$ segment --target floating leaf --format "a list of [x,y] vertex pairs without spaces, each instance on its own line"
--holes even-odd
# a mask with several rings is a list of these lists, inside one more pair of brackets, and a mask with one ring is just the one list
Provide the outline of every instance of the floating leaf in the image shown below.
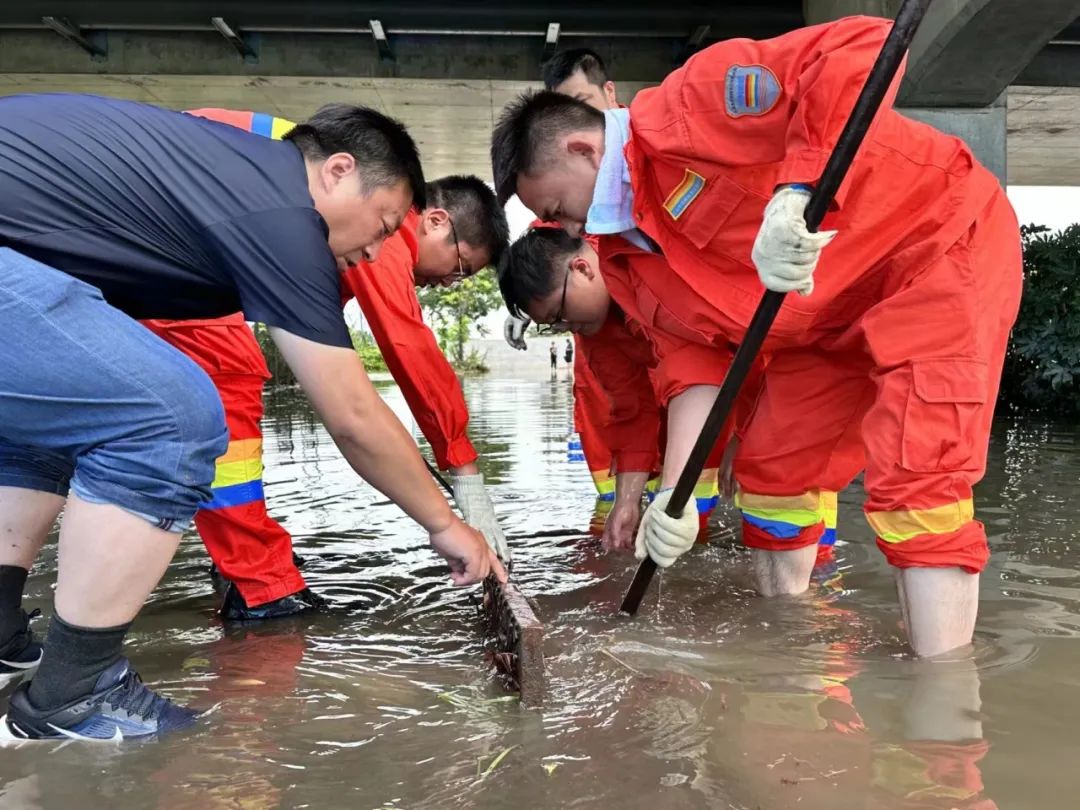
[[494,758],[480,777],[481,780],[485,779],[489,774],[493,772],[508,754],[517,747],[517,745],[513,745],[504,750]]

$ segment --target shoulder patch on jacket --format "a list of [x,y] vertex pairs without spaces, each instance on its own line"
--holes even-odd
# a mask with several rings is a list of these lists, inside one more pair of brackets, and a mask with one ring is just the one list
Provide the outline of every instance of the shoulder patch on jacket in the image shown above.
[[771,70],[762,65],[732,65],[726,74],[725,89],[725,101],[726,113],[735,118],[747,115],[758,116],[766,114],[774,107],[781,93],[781,85]]
[[689,206],[705,187],[705,179],[700,175],[687,168],[682,180],[664,201],[663,206],[674,220],[678,220]]

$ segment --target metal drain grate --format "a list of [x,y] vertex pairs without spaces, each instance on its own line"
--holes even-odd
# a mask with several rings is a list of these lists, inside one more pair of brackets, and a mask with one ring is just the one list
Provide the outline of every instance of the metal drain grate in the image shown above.
[[512,582],[501,586],[494,577],[488,577],[484,583],[482,614],[485,620],[488,643],[492,646],[495,663],[500,672],[520,694],[521,703],[527,707],[538,707],[543,704],[546,692],[546,676],[543,649],[544,628],[524,594]]

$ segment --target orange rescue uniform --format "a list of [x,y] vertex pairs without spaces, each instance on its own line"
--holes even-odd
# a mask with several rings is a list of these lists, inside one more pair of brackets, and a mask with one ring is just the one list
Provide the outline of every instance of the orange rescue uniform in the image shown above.
[[[894,83],[821,227],[840,232],[822,254],[811,297],[788,296],[764,346],[770,358],[761,395],[741,446],[736,468],[747,545],[767,549],[794,549],[815,543],[823,532],[824,492],[841,490],[865,467],[866,515],[889,562],[896,566],[960,567],[977,573],[989,559],[985,530],[973,517],[972,486],[984,472],[990,426],[1009,329],[1017,313],[1022,277],[1019,226],[999,184],[960,141],[893,111]],[[623,310],[637,309],[646,330],[672,334],[679,340],[660,347],[662,369],[690,355],[720,366],[743,335],[763,291],[749,255],[766,205],[778,185],[816,182],[890,28],[888,21],[859,17],[799,30],[768,41],[730,40],[701,51],[656,88],[641,91],[631,106],[630,139],[625,150],[633,187],[635,221],[663,250],[666,261],[629,267]]]

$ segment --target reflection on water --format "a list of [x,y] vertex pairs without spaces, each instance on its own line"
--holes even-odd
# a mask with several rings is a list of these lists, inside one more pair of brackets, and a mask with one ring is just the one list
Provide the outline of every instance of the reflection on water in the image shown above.
[[[526,711],[506,699],[484,663],[475,612],[466,592],[452,589],[421,532],[384,498],[355,478],[295,391],[277,391],[268,406],[266,487],[272,512],[294,534],[310,585],[340,606],[339,614],[245,628],[221,627],[198,538],[189,538],[131,634],[130,653],[146,678],[210,714],[202,727],[184,736],[126,747],[38,744],[0,751],[0,808],[224,808],[655,808],[1072,808],[1079,780],[1070,767],[1080,716],[1080,606],[1077,430],[1003,419],[996,430],[988,477],[977,494],[995,553],[985,579],[976,653],[966,661],[931,665],[910,660],[904,653],[892,582],[860,514],[856,487],[841,497],[839,562],[803,598],[766,601],[754,597],[746,553],[736,544],[733,514],[718,514],[711,546],[701,547],[663,578],[634,621],[616,613],[634,563],[599,552],[604,507],[595,505],[585,465],[567,460],[571,383],[543,380],[467,380],[473,428],[499,513],[515,551],[515,574],[546,622],[551,694],[544,711]],[[32,576],[28,605],[46,607],[55,573],[52,547]],[[408,425],[411,421],[395,386],[383,392]]]

